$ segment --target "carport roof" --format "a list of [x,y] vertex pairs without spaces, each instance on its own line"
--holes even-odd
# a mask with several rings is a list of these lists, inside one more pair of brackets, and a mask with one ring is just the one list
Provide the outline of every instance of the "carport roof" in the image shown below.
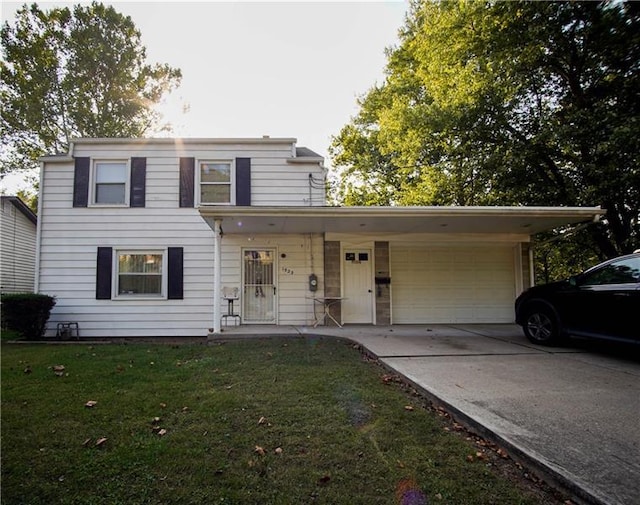
[[224,234],[272,234],[323,233],[487,233],[531,235],[558,227],[596,221],[606,212],[599,207],[488,207],[456,206],[408,207],[343,207],[253,206],[245,207],[227,206],[223,207],[201,206],[198,211],[213,229],[215,220],[220,220]]

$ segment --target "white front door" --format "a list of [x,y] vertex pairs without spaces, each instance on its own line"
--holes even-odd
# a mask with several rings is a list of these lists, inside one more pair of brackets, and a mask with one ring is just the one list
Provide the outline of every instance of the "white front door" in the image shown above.
[[276,322],[276,288],[274,275],[275,271],[275,249],[248,249],[243,251],[243,287],[242,300],[243,310],[242,315],[244,323],[251,323],[272,324]]
[[370,249],[345,249],[343,253],[344,289],[343,297],[346,299],[342,301],[342,318],[344,323],[348,323],[369,324],[373,323],[373,300],[372,267],[373,259]]

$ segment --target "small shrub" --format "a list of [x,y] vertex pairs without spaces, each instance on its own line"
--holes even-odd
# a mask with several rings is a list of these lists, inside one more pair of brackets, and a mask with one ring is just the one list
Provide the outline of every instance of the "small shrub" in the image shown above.
[[45,331],[46,323],[49,319],[51,310],[55,305],[55,298],[47,295],[30,293],[18,293],[16,294],[3,294],[1,298],[2,308],[2,322],[3,328],[17,332],[20,337],[30,340],[34,340],[43,337]]

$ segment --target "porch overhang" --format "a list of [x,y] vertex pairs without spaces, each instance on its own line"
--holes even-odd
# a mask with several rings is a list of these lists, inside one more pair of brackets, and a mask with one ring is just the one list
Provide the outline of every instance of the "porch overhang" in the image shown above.
[[461,207],[454,206],[412,207],[273,207],[267,206],[237,207],[233,206],[223,207],[201,206],[198,211],[213,230],[215,221],[220,222],[224,234],[251,234],[352,233],[463,233],[532,235],[560,227],[598,221],[606,211],[599,207]]

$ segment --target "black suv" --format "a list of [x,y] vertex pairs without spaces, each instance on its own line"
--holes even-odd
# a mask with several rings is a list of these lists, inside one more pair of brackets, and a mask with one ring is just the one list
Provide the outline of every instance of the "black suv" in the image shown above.
[[624,342],[640,343],[640,253],[637,252],[606,261],[564,281],[532,287],[522,293],[517,299],[515,305],[516,323],[522,326],[526,336],[533,343],[551,345],[559,342],[563,337],[571,336],[614,340]]

